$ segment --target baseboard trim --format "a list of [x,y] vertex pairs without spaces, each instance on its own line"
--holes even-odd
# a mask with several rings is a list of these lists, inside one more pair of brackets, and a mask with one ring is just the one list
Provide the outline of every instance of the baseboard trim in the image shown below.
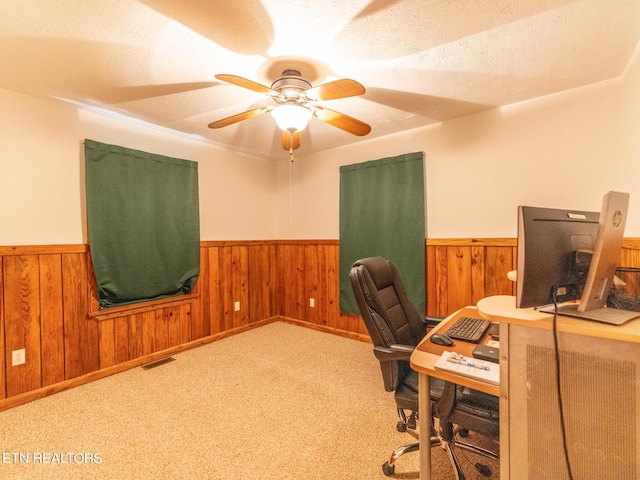
[[125,362],[89,373],[67,380],[16,395],[0,400],[0,412],[39,399],[88,383],[134,368],[153,362],[161,360],[174,354],[178,353],[223,339],[243,332],[263,326],[280,320],[280,317],[275,316],[246,325],[205,337]]
[[351,332],[288,317],[280,316],[274,316],[246,325],[198,339],[190,342],[138,358],[70,379],[0,400],[0,412],[21,405],[85,384],[137,367],[164,359],[174,354],[198,347],[250,330],[279,321],[369,343],[371,342],[368,335]]
[[324,325],[320,325],[289,317],[280,316],[278,319],[283,322],[292,324],[340,336],[365,342],[371,343],[370,337],[366,334],[356,333],[331,327]]

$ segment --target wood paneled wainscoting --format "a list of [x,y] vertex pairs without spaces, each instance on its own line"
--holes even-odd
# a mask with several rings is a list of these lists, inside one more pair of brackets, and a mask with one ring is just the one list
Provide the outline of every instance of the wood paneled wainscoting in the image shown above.
[[515,295],[515,283],[507,279],[507,273],[516,269],[517,256],[516,239],[499,238],[489,239],[428,239],[426,243],[427,301],[427,314],[432,315],[440,315],[445,316],[465,306],[474,305],[482,298],[493,295]]
[[[192,294],[128,306],[98,310],[89,248],[85,245],[23,246],[0,247],[0,410],[4,409],[133,367],[276,320],[282,320],[362,340],[368,339],[361,317],[339,312],[339,243],[336,239],[275,241],[201,241],[201,274]],[[506,279],[506,273],[515,268],[516,250],[515,239],[428,239],[425,244],[427,277],[427,313],[445,315],[488,295],[513,293],[514,284]],[[626,239],[620,265],[640,268],[640,239]],[[23,365],[12,366],[12,351],[24,349],[25,361]]]

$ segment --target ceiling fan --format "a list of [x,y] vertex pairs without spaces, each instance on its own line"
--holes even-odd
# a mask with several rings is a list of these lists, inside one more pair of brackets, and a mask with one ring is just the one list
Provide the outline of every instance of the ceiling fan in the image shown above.
[[239,76],[227,74],[216,74],[217,79],[269,96],[275,100],[276,104],[257,108],[209,123],[209,128],[220,128],[270,112],[282,132],[282,145],[285,150],[289,150],[291,160],[293,160],[293,150],[300,147],[301,130],[305,128],[312,117],[355,135],[362,136],[367,135],[371,130],[370,125],[349,116],[317,104],[318,101],[338,99],[365,94],[365,89],[359,82],[349,79],[340,79],[313,87],[309,82],[302,77],[299,70],[287,69],[282,72],[282,76],[274,81],[270,87]]

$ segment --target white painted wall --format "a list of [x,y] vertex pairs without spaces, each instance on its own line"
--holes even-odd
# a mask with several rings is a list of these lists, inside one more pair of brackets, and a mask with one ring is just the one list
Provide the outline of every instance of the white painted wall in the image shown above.
[[516,237],[516,206],[522,204],[590,210],[599,210],[602,193],[615,190],[631,192],[631,208],[625,236],[640,236],[640,57],[639,52],[622,78],[396,135],[317,154],[297,157],[293,164],[286,160],[270,162],[219,148],[209,144],[128,121],[80,109],[55,100],[37,99],[0,89],[0,245],[86,244],[82,142],[86,138],[199,162],[201,234],[202,240],[335,239],[339,237],[339,166],[416,151],[424,151],[426,171],[427,231],[428,238],[485,237]]
[[0,210],[0,245],[82,244],[87,242],[85,212],[83,139],[89,139],[198,162],[199,175],[201,238],[205,240],[275,239],[278,235],[274,212],[278,207],[274,165],[270,162],[230,151],[199,141],[123,119],[118,119],[78,108],[53,99],[39,99],[0,89]]
[[519,204],[588,210],[600,210],[602,194],[610,190],[631,192],[630,212],[625,237],[640,236],[640,55],[636,52],[635,58],[622,78],[462,118],[384,138],[376,139],[353,146],[297,158],[293,165],[278,164],[278,181],[281,189],[291,188],[292,203],[289,211],[282,213],[282,223],[292,218],[287,238],[339,238],[339,166],[417,151],[425,151],[425,180],[427,211],[427,234],[428,238],[515,237],[517,225],[516,211]]

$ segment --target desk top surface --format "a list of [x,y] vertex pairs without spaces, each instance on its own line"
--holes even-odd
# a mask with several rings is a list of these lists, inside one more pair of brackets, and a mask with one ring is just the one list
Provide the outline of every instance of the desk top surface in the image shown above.
[[[531,308],[515,308],[515,297],[502,295],[484,298],[477,303],[478,313],[483,317],[495,322],[514,324],[535,328],[552,329],[553,323],[553,315],[535,310]],[[561,332],[577,334],[594,337],[605,338],[640,344],[640,318],[633,319],[619,326],[593,321],[559,315],[557,319],[557,330]]]
[[[456,340],[454,346],[442,346],[431,343],[429,337],[433,334],[438,332],[443,333],[447,331],[450,326],[462,316],[479,317],[479,313],[476,307],[465,307],[447,318],[436,327],[421,341],[412,354],[410,363],[412,368],[420,373],[425,373],[430,376],[438,378],[481,391],[492,395],[499,396],[499,387],[479,380],[463,377],[450,372],[435,369],[434,365],[444,351],[454,351],[468,357],[472,357],[472,352],[476,345],[472,343]],[[490,337],[486,334],[480,343],[486,343]]]

